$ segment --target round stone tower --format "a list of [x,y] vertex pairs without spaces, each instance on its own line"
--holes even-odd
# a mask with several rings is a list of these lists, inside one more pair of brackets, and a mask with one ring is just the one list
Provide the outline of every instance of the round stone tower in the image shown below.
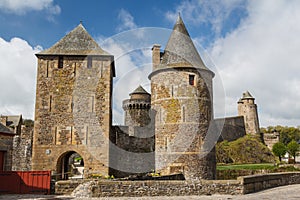
[[246,131],[247,134],[260,134],[259,123],[259,121],[257,111],[257,106],[255,103],[255,98],[251,95],[249,91],[245,91],[247,92],[244,92],[242,97],[238,102],[238,115],[240,116],[244,116],[244,119]]
[[206,138],[209,126],[213,118],[212,101],[212,79],[215,74],[206,67],[196,49],[180,16],[179,15],[165,49],[161,54],[159,45],[154,45],[152,50],[153,70],[149,77],[151,81],[151,108],[156,112],[155,123],[155,137],[156,171],[164,175],[183,173],[186,180],[215,179],[216,163],[214,145],[206,145]]
[[141,86],[137,87],[131,94],[130,92],[130,99],[124,100],[123,103],[123,108],[125,112],[125,126],[134,127],[134,126],[141,127],[147,126],[150,122],[151,120],[149,114],[150,107],[151,101],[151,95]]

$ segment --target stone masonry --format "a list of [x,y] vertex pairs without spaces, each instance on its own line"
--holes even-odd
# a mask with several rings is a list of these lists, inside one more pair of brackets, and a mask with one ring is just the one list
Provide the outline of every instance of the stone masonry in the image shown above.
[[94,173],[100,173],[104,175],[109,173],[109,137],[111,129],[111,109],[112,79],[114,75],[114,70],[113,57],[101,49],[86,31],[81,23],[73,30],[52,47],[37,54],[38,65],[34,133],[32,167],[33,170],[51,170],[56,174],[63,174],[67,167],[66,158],[73,152],[80,154],[84,160],[85,174]]
[[[99,46],[86,31],[82,24],[78,26],[50,48],[37,54],[38,64],[34,130],[33,137],[32,170],[51,170],[63,179],[68,178],[64,175],[68,170],[69,160],[72,154],[78,154],[83,158],[85,176],[96,174],[120,177],[136,174],[143,174],[154,171],[162,175],[183,174],[187,181],[198,181],[204,179],[214,179],[216,172],[215,144],[219,136],[214,128],[218,124],[214,122],[213,109],[213,87],[212,80],[215,74],[205,66],[179,14],[168,42],[161,53],[160,45],[155,44],[152,49],[153,70],[149,76],[151,83],[151,95],[140,86],[130,94],[130,98],[123,101],[123,108],[125,112],[125,126],[112,126],[112,81],[115,74],[114,57],[103,50]],[[247,120],[246,112],[250,113],[254,125],[245,122],[247,128],[252,128],[258,126],[258,118],[253,115],[256,110],[256,106],[253,99],[246,95],[239,104],[239,109]],[[225,119],[226,134],[229,138],[241,136],[245,132],[230,135],[230,131],[238,131],[245,126],[241,123],[242,117],[231,119]]]
[[255,103],[255,98],[249,93],[251,92],[246,91],[238,102],[238,115],[240,116],[244,116],[245,127],[247,135],[248,134],[260,134],[259,123],[257,111],[257,106]]
[[14,136],[13,143],[13,153],[12,160],[13,158],[12,169],[14,171],[30,171],[31,169],[32,149],[33,128],[32,126],[28,126],[28,127],[23,125],[21,129],[21,134],[19,135]]
[[155,123],[155,163],[157,171],[164,175],[179,173],[183,173],[186,179],[190,180],[207,179],[214,179],[216,166],[215,157],[215,151],[213,147],[205,149],[205,141],[209,126],[213,118],[212,105],[212,79],[214,75],[204,64],[199,55],[190,37],[180,16],[179,16],[163,53],[160,53],[159,45],[153,45],[153,70],[149,77],[151,81],[151,108],[156,112]]

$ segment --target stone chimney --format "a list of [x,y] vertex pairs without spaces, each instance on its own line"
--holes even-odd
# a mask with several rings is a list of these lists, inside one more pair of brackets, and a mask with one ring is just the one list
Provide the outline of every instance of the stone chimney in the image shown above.
[[152,59],[153,67],[153,71],[157,69],[157,68],[160,63],[160,49],[161,45],[157,44],[154,44],[152,48]]
[[0,119],[0,123],[2,123],[5,127],[7,123],[7,116],[2,116],[1,114]]

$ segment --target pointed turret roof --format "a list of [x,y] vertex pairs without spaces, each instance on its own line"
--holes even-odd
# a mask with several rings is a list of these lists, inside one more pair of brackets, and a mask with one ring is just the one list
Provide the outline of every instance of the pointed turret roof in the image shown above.
[[90,35],[86,30],[82,24],[81,22],[80,24],[50,48],[40,52],[36,55],[110,55],[110,54],[103,50],[97,43]]
[[130,94],[130,95],[137,94],[144,94],[151,95],[140,85],[131,93]]
[[251,92],[247,91],[243,93],[243,95],[242,99],[254,99],[254,97],[249,93]]
[[190,36],[180,15],[181,14],[179,14],[176,22],[173,28],[173,30],[165,48],[161,63],[162,65],[171,66],[169,67],[174,66],[178,67],[183,66],[193,66],[193,67],[202,69],[209,70],[205,65],[200,56]]

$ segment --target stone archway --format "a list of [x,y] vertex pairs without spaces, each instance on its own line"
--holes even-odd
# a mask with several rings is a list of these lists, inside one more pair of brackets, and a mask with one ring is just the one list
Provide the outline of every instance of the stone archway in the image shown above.
[[83,178],[84,168],[84,160],[82,156],[78,153],[74,151],[69,151],[64,153],[58,158],[56,167],[56,171],[59,176],[58,179],[61,180],[65,180],[79,178]]

